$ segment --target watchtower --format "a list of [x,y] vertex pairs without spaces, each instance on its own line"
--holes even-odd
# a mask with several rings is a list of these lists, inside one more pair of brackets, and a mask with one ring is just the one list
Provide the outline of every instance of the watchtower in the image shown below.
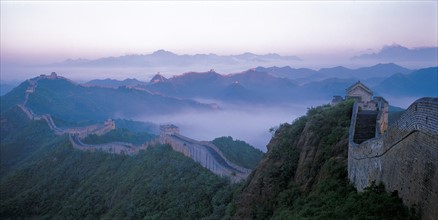
[[161,125],[160,128],[160,134],[161,136],[166,135],[170,135],[179,134],[179,132],[180,132],[178,127],[172,124],[164,124],[166,125]]
[[353,129],[354,133],[354,142],[359,143],[372,138],[377,137],[384,133],[387,129],[388,125],[388,111],[389,105],[387,101],[382,97],[377,96],[373,96],[373,91],[361,82],[359,81],[354,84],[346,89],[346,94],[344,99],[340,96],[334,96],[332,102],[332,106],[338,103],[346,100],[351,99],[355,100],[355,104],[353,109],[354,125],[355,129]]

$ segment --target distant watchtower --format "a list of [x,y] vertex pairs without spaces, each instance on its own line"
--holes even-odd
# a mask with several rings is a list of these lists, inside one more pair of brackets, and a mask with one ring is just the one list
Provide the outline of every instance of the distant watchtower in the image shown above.
[[373,92],[366,86],[361,82],[359,81],[354,84],[346,89],[346,94],[345,99],[340,96],[334,96],[332,101],[332,105],[334,105],[345,100],[351,99],[355,100],[355,104],[354,115],[355,119],[354,140],[356,143],[360,143],[371,138],[377,137],[384,133],[387,129],[388,125],[388,108],[389,104],[383,97],[373,96]]
[[164,125],[161,125],[160,128],[160,135],[162,136],[166,135],[170,135],[179,134],[179,132],[180,132],[178,127],[172,124],[168,124]]

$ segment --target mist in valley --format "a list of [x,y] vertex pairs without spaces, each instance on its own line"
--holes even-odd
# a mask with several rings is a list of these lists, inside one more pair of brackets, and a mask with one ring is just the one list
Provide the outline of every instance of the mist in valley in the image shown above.
[[312,106],[316,106],[328,103],[328,101],[315,101],[310,102],[285,105],[269,106],[238,105],[222,103],[219,105],[221,109],[215,111],[203,112],[184,112],[173,114],[150,117],[151,116],[145,116],[137,118],[135,120],[151,122],[158,124],[173,124],[179,127],[182,135],[201,141],[211,141],[217,137],[230,136],[236,139],[242,140],[265,152],[267,151],[266,146],[271,138],[270,128],[276,128],[281,124],[286,123],[290,123],[295,119],[305,114],[308,108]]
[[[135,120],[154,123],[158,125],[163,124],[173,124],[179,127],[181,134],[190,138],[201,141],[211,141],[217,137],[230,136],[236,139],[242,140],[265,152],[268,151],[266,147],[273,135],[270,131],[271,128],[277,129],[280,124],[287,123],[291,123],[297,118],[305,115],[308,109],[314,107],[330,103],[331,100],[302,100],[298,103],[292,103],[288,104],[267,106],[259,105],[237,104],[223,103],[213,100],[196,99],[203,103],[217,103],[221,109],[210,111],[181,111],[180,113],[155,116],[144,116],[133,118]],[[405,109],[416,100],[421,97],[388,97],[387,99],[391,105]]]

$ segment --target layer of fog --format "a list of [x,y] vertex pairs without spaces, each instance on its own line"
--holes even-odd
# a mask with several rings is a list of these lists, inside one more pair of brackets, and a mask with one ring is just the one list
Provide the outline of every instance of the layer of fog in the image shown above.
[[[242,140],[263,151],[267,150],[266,146],[269,142],[272,136],[270,132],[270,128],[277,128],[280,124],[293,122],[297,118],[305,114],[309,108],[329,103],[332,100],[311,100],[298,103],[292,103],[288,105],[263,106],[232,105],[225,103],[218,103],[221,108],[220,110],[205,112],[183,112],[176,114],[164,115],[151,117],[145,116],[133,119],[148,122],[152,122],[156,124],[176,124],[180,129],[181,134],[196,140],[205,141],[210,141],[217,137],[226,136],[230,136],[236,139]],[[406,108],[415,101],[419,97],[390,97],[388,100],[391,105],[399,107]],[[214,100],[198,100],[197,101],[208,103],[214,102]]]
[[226,136],[230,136],[236,139],[242,140],[263,151],[267,150],[266,146],[271,138],[270,128],[276,128],[283,123],[291,123],[295,119],[305,114],[308,107],[324,104],[324,102],[315,101],[312,103],[291,104],[286,106],[241,106],[221,104],[221,109],[216,111],[199,113],[200,112],[187,112],[169,115],[165,115],[156,117],[150,117],[146,116],[134,119],[137,120],[152,122],[158,124],[176,124],[180,129],[181,134],[196,140],[205,141],[210,141],[217,137]]

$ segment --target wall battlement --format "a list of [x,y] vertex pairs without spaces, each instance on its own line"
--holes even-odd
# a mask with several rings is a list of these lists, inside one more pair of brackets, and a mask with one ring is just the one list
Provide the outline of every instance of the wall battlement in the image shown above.
[[169,129],[175,131],[179,131],[176,126],[171,126],[167,125],[162,127],[160,137],[160,142],[163,144],[169,144],[174,150],[182,153],[186,156],[191,158],[209,170],[217,175],[229,177],[232,182],[238,182],[246,178],[250,174],[251,170],[238,166],[228,160],[216,146],[208,142],[198,141],[189,138],[179,134],[179,132],[170,132]]
[[423,219],[434,219],[434,216],[438,216],[438,210],[436,207],[438,200],[438,98],[422,98],[413,103],[409,107],[396,122],[389,127],[386,132],[379,137],[370,139],[358,145],[352,141],[356,120],[357,106],[354,106],[352,116],[349,138],[348,167],[348,175],[350,180],[356,187],[360,191],[374,182],[378,183],[383,181],[388,191],[393,191],[397,190],[400,196],[407,205],[417,205],[422,215]]
[[[338,96],[333,96],[332,105],[335,105],[346,100],[354,100],[352,123],[350,127],[350,137],[353,137],[350,141],[352,145],[356,140],[357,144],[373,137],[378,137],[386,131],[388,126],[388,118],[389,104],[383,97],[377,96],[373,96],[373,92],[365,85],[359,81],[346,89],[346,93],[345,98]],[[361,125],[357,129],[355,125]],[[355,134],[358,138],[353,138]],[[357,119],[360,122],[356,123]]]

